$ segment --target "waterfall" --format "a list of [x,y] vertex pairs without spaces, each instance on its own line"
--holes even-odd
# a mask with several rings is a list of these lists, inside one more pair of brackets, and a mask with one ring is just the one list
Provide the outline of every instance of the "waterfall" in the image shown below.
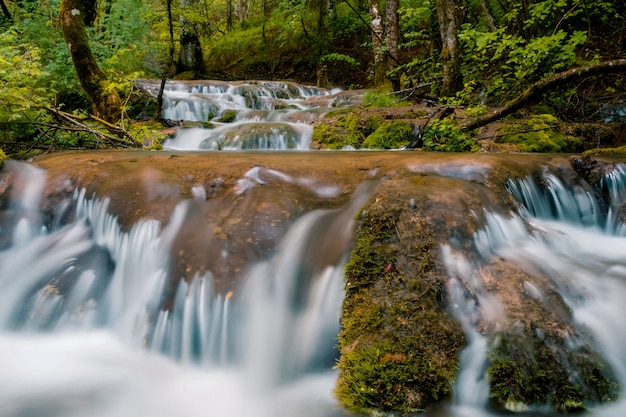
[[[490,326],[498,327],[505,316],[501,304],[485,286],[486,277],[490,276],[489,263],[497,258],[516,265],[533,276],[545,276],[549,281],[524,281],[523,295],[540,304],[548,303],[546,290],[557,290],[573,313],[575,333],[567,336],[572,349],[583,343],[590,344],[602,354],[610,364],[622,386],[622,398],[626,384],[626,324],[623,319],[626,314],[626,241],[623,235],[624,223],[617,213],[626,201],[624,192],[626,181],[624,166],[619,164],[599,181],[596,191],[586,183],[566,186],[555,174],[545,173],[540,185],[531,177],[508,180],[508,189],[520,205],[516,213],[498,213],[487,210],[484,214],[486,226],[474,234],[475,257],[468,259],[467,252],[454,249],[446,244],[442,248],[442,258],[451,277],[450,288],[456,314],[464,327],[469,343],[462,358],[456,389],[455,416],[481,416],[490,414],[484,408],[488,398],[485,391],[488,381],[486,371],[489,360],[486,353],[490,347],[482,333]],[[624,401],[606,406],[591,406],[591,416],[617,416],[626,413]],[[514,410],[520,404],[510,404]],[[545,412],[538,407],[534,412]]]
[[[311,122],[319,118],[332,109],[350,104],[338,96],[339,90],[331,91],[315,87],[285,82],[253,81],[241,83],[209,82],[205,81],[192,83],[168,82],[164,91],[163,118],[178,122],[186,121],[199,123],[190,127],[180,128],[174,137],[165,141],[164,145],[165,149],[184,150],[284,150],[288,149],[305,150],[310,148],[312,132]],[[139,82],[140,87],[154,95],[158,95],[158,83],[143,80]]]
[[[299,218],[271,257],[248,268],[244,289],[224,294],[215,292],[212,272],[198,273],[190,280],[180,279],[169,301],[167,295],[173,277],[168,276],[173,241],[181,229],[189,204],[181,201],[165,224],[152,220],[141,220],[125,230],[109,211],[109,199],[89,196],[83,188],[71,195],[72,220],[64,222],[52,219],[44,223],[38,209],[46,173],[23,164],[10,163],[8,169],[28,187],[15,187],[9,201],[16,228],[2,224],[0,239],[8,242],[0,252],[0,371],[0,399],[3,416],[45,415],[50,416],[128,416],[146,413],[157,416],[212,414],[247,417],[251,416],[292,415],[296,406],[298,415],[323,416],[337,414],[330,392],[334,383],[335,339],[338,331],[342,294],[342,266],[351,237],[354,214],[373,192],[375,183],[365,183],[342,209],[316,209]],[[318,243],[326,239],[333,241],[332,249]]]

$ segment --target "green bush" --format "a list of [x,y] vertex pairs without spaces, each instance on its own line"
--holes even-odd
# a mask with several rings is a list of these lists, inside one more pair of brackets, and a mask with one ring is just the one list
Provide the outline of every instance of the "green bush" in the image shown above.
[[413,127],[411,123],[404,121],[383,122],[373,133],[366,138],[362,145],[363,148],[374,149],[397,149],[411,141],[413,132]]
[[443,119],[441,120],[435,120],[429,123],[424,130],[423,135],[423,149],[429,151],[458,152],[475,152],[479,150],[479,146],[476,138],[471,136],[464,132],[450,119]]

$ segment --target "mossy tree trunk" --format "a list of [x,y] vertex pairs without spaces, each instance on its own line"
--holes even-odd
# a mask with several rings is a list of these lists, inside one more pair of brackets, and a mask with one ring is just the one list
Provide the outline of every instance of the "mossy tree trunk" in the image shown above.
[[398,24],[399,18],[398,14],[399,0],[386,0],[386,19],[385,40],[388,56],[388,70],[390,75],[389,78],[391,82],[393,91],[400,91],[400,84],[399,75],[392,73],[398,65],[398,52],[399,30]]
[[111,86],[104,73],[99,67],[90,48],[86,28],[86,24],[94,21],[95,0],[61,0],[59,10],[59,20],[63,36],[71,55],[76,75],[82,88],[90,100],[95,115],[111,123],[117,123],[121,118],[122,102],[116,90]]
[[444,97],[454,96],[456,92],[463,88],[463,80],[461,70],[460,50],[458,39],[458,28],[462,19],[462,2],[459,0],[436,0],[437,15],[442,43],[441,56],[441,60],[443,68],[443,83],[440,95]]
[[[194,78],[198,78],[205,72],[205,65],[200,40],[195,28],[190,21],[183,17],[181,22],[182,24],[180,39],[180,44],[179,59],[177,71],[178,73],[187,72],[193,72]],[[188,7],[194,7],[195,0],[181,0],[181,5],[183,8]]]
[[378,0],[370,0],[370,17],[371,19],[370,26],[372,34],[372,41],[374,61],[374,85],[376,88],[380,88],[384,87],[386,80],[385,74],[387,69],[386,58],[383,46],[383,37],[384,31],[382,17],[380,13]]

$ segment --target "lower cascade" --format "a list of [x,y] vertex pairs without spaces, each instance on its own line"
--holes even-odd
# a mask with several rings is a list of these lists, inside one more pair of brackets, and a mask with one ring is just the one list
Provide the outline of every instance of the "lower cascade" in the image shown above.
[[239,153],[204,155],[130,153],[53,155],[28,164],[9,161],[0,173],[0,416],[203,416],[211,414],[238,417],[290,416],[321,417],[368,413],[423,413],[430,416],[560,415],[581,410],[594,417],[617,417],[626,413],[626,323],[626,246],[623,211],[626,200],[626,164],[595,162],[593,176],[580,168],[580,160],[526,156],[435,156],[411,153],[339,153],[266,155]]

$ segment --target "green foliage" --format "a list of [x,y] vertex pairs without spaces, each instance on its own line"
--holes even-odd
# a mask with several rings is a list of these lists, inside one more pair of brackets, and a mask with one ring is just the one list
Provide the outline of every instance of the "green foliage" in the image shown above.
[[495,142],[515,145],[520,152],[546,152],[550,153],[561,152],[577,152],[582,150],[582,139],[575,137],[562,135],[555,129],[558,121],[555,117],[549,114],[534,115],[517,123],[504,125],[497,130],[500,135]]
[[329,53],[331,54],[324,55],[320,58],[320,62],[330,64],[342,64],[347,66],[350,68],[355,68],[359,65],[358,61],[351,57],[347,55],[339,53]]
[[39,48],[19,42],[19,36],[17,32],[11,30],[0,34],[0,117],[4,120],[22,120],[29,115],[35,117],[41,110],[36,107],[47,103],[54,91],[47,88],[46,83],[50,79],[41,62],[41,52]]
[[449,117],[445,119],[431,121],[426,127],[423,132],[423,149],[429,151],[458,152],[476,152],[480,149],[476,138],[461,130]]
[[366,138],[362,145],[363,148],[372,149],[397,149],[410,142],[413,136],[413,127],[411,123],[404,121],[388,121],[382,123],[373,133]]
[[575,31],[570,33],[560,30],[552,34],[537,37],[527,40],[521,35],[513,35],[507,32],[506,28],[501,28],[494,32],[483,31],[467,23],[458,35],[464,49],[465,66],[474,68],[479,75],[474,75],[472,81],[477,83],[490,96],[509,96],[519,93],[531,83],[565,69],[572,65],[576,58],[576,52],[586,41],[586,31]]
[[0,168],[2,168],[4,164],[4,163],[7,158],[5,154],[1,148],[0,149]]
[[398,100],[393,94],[386,93],[382,92],[372,91],[367,91],[364,95],[363,99],[363,103],[368,107],[400,107],[410,105],[410,103],[403,101]]
[[165,134],[162,133],[162,129],[159,123],[152,122],[150,123],[133,123],[128,130],[131,135],[141,143],[146,148],[152,150],[162,150],[162,143],[166,138]]

